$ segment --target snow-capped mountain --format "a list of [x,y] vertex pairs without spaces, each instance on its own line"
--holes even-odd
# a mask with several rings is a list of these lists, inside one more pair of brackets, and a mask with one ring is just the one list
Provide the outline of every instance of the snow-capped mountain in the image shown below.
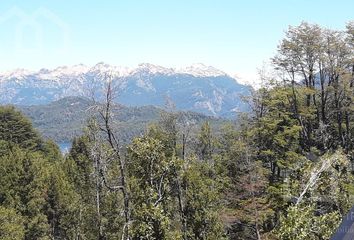
[[203,64],[199,63],[186,67],[177,70],[178,73],[187,74],[194,75],[192,76],[199,77],[215,77],[220,76],[227,75],[226,73],[222,71],[211,66],[207,66]]
[[250,87],[240,84],[233,78],[227,74],[213,67],[200,64],[195,64],[191,66],[179,69],[169,68],[146,63],[140,64],[134,68],[113,66],[102,62],[90,67],[80,64],[69,67],[63,66],[52,70],[42,69],[36,72],[19,69],[8,72],[0,73],[0,103],[6,104],[31,105],[45,104],[64,97],[73,96],[88,96],[93,93],[98,95],[105,85],[104,76],[110,75],[118,90],[118,96],[117,101],[128,106],[140,106],[147,105],[164,106],[167,100],[174,103],[177,109],[194,111],[216,116],[232,116],[235,111],[247,111],[247,105],[241,100],[242,96],[250,94]]

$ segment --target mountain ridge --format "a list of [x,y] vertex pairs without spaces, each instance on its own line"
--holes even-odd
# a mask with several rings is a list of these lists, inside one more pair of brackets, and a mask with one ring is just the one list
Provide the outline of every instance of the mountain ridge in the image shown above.
[[[202,63],[195,63],[189,66],[177,68],[171,68],[153,64],[149,63],[141,63],[136,67],[117,66],[108,64],[104,62],[100,62],[90,67],[82,63],[70,66],[65,65],[56,67],[52,69],[46,68],[42,68],[37,71],[20,68],[12,70],[0,72],[0,78],[20,78],[21,76],[53,73],[68,74],[80,74],[99,69],[100,71],[107,72],[118,73],[118,75],[123,76],[127,74],[131,74],[139,70],[144,69],[149,69],[153,73],[186,74],[196,76],[204,77],[209,76],[216,76],[225,75],[230,76],[229,74],[211,66],[206,65]],[[67,71],[69,70],[73,70],[75,69],[78,71]],[[50,76],[54,77],[55,75]]]
[[166,99],[174,104],[178,110],[189,111],[194,111],[213,116],[234,117],[235,112],[247,111],[247,104],[242,101],[242,96],[249,95],[252,87],[238,83],[236,79],[216,68],[202,64],[195,64],[181,69],[168,68],[148,63],[139,64],[136,68],[131,68],[119,66],[114,66],[101,62],[91,67],[81,64],[69,67],[63,66],[52,69],[42,69],[38,71],[31,71],[22,69],[0,73],[0,103],[6,104],[29,105],[37,105],[46,104],[64,97],[73,96],[88,96],[94,89],[96,96],[104,88],[105,82],[104,76],[109,75],[118,89],[119,94],[117,102],[129,106],[138,106],[149,105],[162,106],[166,103]]

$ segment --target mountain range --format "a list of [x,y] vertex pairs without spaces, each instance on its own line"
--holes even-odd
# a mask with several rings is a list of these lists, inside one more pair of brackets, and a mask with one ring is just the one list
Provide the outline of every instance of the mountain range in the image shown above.
[[237,112],[247,111],[248,106],[242,99],[250,94],[251,87],[238,83],[237,80],[224,72],[213,67],[200,64],[178,69],[164,67],[146,63],[140,64],[134,68],[113,66],[102,62],[91,67],[81,64],[68,67],[64,66],[53,69],[42,69],[38,71],[30,71],[22,69],[0,73],[0,104],[31,105],[43,105],[70,96],[86,96],[99,94],[106,84],[103,77],[108,75],[112,78],[118,94],[116,101],[121,104],[134,107],[150,105],[157,106],[172,105],[178,110],[193,111],[213,116],[233,118]]

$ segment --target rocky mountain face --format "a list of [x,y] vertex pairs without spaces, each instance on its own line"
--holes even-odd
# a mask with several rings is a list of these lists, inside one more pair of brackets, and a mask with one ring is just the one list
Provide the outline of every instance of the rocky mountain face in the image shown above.
[[179,110],[200,112],[211,116],[233,117],[236,112],[247,111],[247,105],[241,98],[250,94],[251,88],[237,82],[234,78],[215,68],[201,64],[197,64],[180,69],[167,68],[150,64],[141,64],[134,68],[112,66],[104,63],[99,63],[92,67],[88,67],[84,65],[77,65],[69,67],[59,67],[53,70],[43,69],[36,72],[20,69],[8,72],[0,73],[0,103],[5,104],[28,105],[42,105],[69,96],[83,96],[88,97],[93,94],[97,94],[104,89],[105,77],[110,76],[117,90],[117,102],[129,106],[143,106],[147,105],[162,106],[168,104],[174,105]]

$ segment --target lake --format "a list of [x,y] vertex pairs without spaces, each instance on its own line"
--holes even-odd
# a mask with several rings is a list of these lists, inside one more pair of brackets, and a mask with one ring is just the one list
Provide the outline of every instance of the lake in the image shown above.
[[62,153],[64,154],[69,152],[71,147],[71,142],[60,142],[62,143],[58,143],[58,145]]

